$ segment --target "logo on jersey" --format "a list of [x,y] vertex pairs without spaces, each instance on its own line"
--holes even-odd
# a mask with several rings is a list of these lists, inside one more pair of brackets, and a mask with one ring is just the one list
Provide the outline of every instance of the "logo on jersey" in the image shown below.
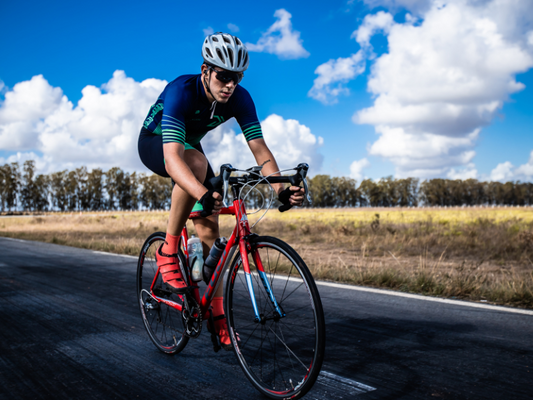
[[208,128],[213,128],[223,123],[224,121],[224,117],[222,116],[213,115],[216,120],[211,123],[212,124],[207,125]]

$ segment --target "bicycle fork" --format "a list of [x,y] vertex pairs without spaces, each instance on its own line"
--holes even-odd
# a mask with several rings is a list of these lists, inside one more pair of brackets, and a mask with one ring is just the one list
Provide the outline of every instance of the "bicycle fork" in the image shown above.
[[[241,240],[239,244],[245,277],[246,282],[255,317],[254,321],[265,323],[267,319],[264,315],[260,314],[255,294],[251,272],[247,252],[247,247],[245,241]],[[277,301],[273,292],[272,287],[264,270],[258,250],[252,247],[251,254],[256,266],[258,275],[260,278],[267,295],[274,309],[274,317],[271,319],[278,320],[286,316],[286,315],[282,310]]]

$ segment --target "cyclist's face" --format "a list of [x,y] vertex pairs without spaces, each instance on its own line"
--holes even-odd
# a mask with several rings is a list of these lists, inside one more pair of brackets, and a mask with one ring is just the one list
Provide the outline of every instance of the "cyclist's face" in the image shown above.
[[[210,97],[209,93],[206,89],[206,93],[209,98],[213,97],[213,99],[220,103],[226,103],[232,95],[236,85],[234,81],[232,80],[227,83],[222,82],[216,78],[216,73],[203,63],[202,68],[202,72],[203,76],[202,80],[204,83],[204,77],[211,92],[211,96]],[[220,68],[217,67],[213,68],[217,71],[224,71]]]

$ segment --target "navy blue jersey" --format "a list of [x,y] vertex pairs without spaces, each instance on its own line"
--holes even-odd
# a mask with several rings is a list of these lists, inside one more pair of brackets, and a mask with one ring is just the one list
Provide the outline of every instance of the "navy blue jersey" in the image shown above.
[[241,85],[236,86],[232,95],[226,103],[218,103],[213,104],[208,101],[201,79],[201,74],[197,75],[183,75],[168,84],[160,95],[157,101],[151,108],[143,124],[142,131],[163,136],[163,144],[173,142],[184,144],[187,150],[198,144],[207,132],[233,117],[237,120],[247,141],[263,137],[253,101],[248,92]]

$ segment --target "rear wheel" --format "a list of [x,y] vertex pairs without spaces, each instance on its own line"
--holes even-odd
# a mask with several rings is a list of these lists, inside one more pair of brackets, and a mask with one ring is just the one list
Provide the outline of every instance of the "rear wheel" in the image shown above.
[[320,297],[312,276],[304,262],[289,245],[278,239],[271,237],[258,237],[254,242],[254,247],[257,251],[276,300],[284,316],[280,317],[266,291],[251,253],[248,254],[254,294],[262,321],[256,321],[242,265],[242,257],[238,253],[231,264],[226,289],[226,310],[230,335],[238,361],[247,377],[260,392],[273,399],[300,398],[312,387],[320,371],[324,356],[325,346],[325,322]]
[[[139,256],[137,271],[137,288],[138,302],[145,327],[152,341],[158,349],[168,354],[174,354],[180,352],[186,345],[189,339],[185,334],[185,330],[181,312],[155,299],[150,295],[154,294],[159,297],[179,303],[182,303],[181,297],[166,290],[156,264],[155,253],[164,242],[166,233],[158,232],[151,235],[145,242]],[[180,250],[178,259],[180,263],[185,263],[185,259]]]

